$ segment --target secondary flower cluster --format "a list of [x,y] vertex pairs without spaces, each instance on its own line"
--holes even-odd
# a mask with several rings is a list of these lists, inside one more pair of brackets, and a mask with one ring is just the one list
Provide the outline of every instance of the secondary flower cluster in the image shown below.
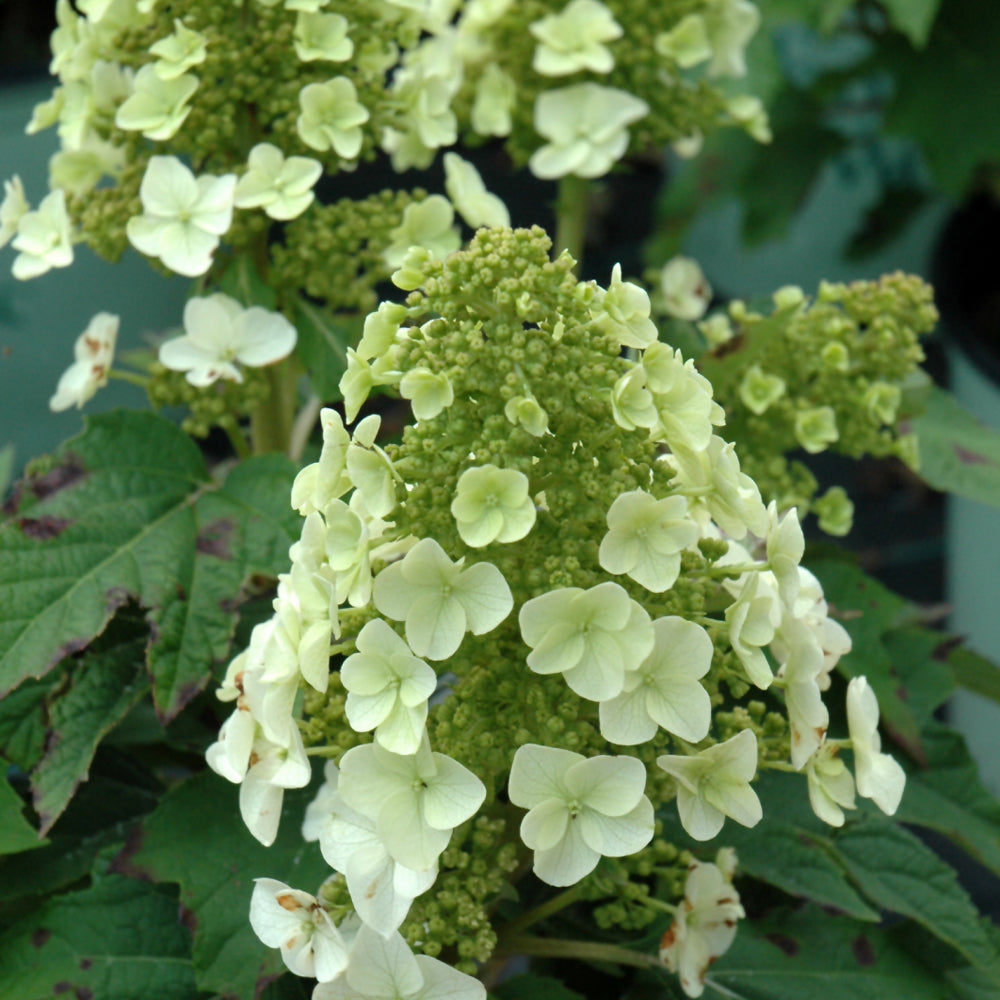
[[[323,410],[323,452],[296,478],[291,501],[304,520],[270,618],[231,665],[220,696],[236,705],[207,758],[214,770],[240,785],[240,809],[248,828],[265,844],[276,835],[284,790],[309,783],[308,749],[331,759],[303,829],[336,873],[315,898],[269,879],[257,882],[252,920],[263,941],[281,946],[289,969],[321,980],[314,997],[483,996],[472,974],[504,934],[488,915],[504,880],[531,868],[542,883],[564,888],[616,864],[627,882],[629,857],[651,849],[657,811],[675,799],[681,822],[694,839],[710,840],[729,818],[752,827],[763,813],[752,783],[762,760],[803,773],[816,814],[837,825],[854,802],[854,781],[837,751],[853,748],[858,792],[892,813],[902,792],[902,770],[879,748],[875,699],[862,677],[848,691],[849,740],[829,740],[822,694],[850,640],[830,617],[817,580],[799,566],[804,544],[796,513],[765,506],[733,449],[715,433],[724,420],[705,377],[657,339],[646,294],[615,271],[607,288],[576,280],[568,255],[551,262],[543,232],[482,230],[467,248],[442,260],[409,254],[395,277],[413,291],[404,304],[384,303],[370,315],[341,387],[352,419],[375,386],[394,387],[412,403],[415,418],[398,446],[378,446],[379,417],[367,416],[350,433],[336,410]],[[728,946],[740,905],[731,885],[721,897],[707,864],[689,885],[664,961],[697,996],[709,962]],[[776,692],[777,727],[713,710],[734,704],[749,688]],[[463,883],[467,900],[451,928],[438,916]],[[442,947],[465,939],[457,972],[435,959]],[[392,968],[393,986],[374,986],[379,962]],[[503,847],[479,836],[479,823],[492,824]]]

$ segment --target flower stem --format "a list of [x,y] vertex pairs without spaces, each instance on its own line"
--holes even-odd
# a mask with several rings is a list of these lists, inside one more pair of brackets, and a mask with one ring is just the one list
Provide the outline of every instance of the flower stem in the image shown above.
[[606,943],[565,939],[552,939],[527,936],[514,936],[503,941],[495,954],[498,957],[521,955],[552,958],[563,958],[599,962],[607,962],[644,968],[656,968],[661,966],[657,957],[633,951],[619,946]]
[[576,901],[581,893],[578,884],[555,896],[531,910],[527,911],[503,927],[499,932],[501,941],[508,935],[517,935],[522,931],[548,917]]
[[109,369],[107,373],[108,378],[115,379],[135,385],[145,390],[150,383],[151,378],[136,373],[115,369]]
[[297,397],[296,388],[297,366],[292,358],[262,370],[271,390],[267,397],[256,406],[251,416],[251,437],[254,454],[264,454],[270,452],[287,452],[290,447]]
[[236,456],[241,460],[251,457],[251,450],[245,436],[240,430],[235,420],[231,418],[220,422],[219,426],[223,429],[233,447]]
[[573,175],[566,175],[560,179],[556,204],[556,233],[554,250],[559,253],[566,249],[578,264],[583,257],[588,207],[589,182],[584,178]]

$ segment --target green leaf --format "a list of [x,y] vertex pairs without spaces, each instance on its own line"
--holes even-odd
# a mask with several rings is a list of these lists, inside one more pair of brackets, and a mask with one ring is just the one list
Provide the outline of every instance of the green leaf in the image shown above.
[[912,834],[896,824],[880,820],[869,820],[848,825],[836,837],[837,850],[856,886],[875,904],[889,911],[912,918],[941,940],[953,947],[975,966],[986,966],[997,960],[997,954],[981,923],[981,917],[964,889],[959,885],[955,871]]
[[947,663],[952,672],[956,684],[966,689],[996,701],[1000,702],[1000,668],[996,664],[964,645],[958,645],[947,654]]
[[568,988],[559,980],[553,977],[539,975],[532,973],[524,973],[508,979],[492,990],[491,994],[501,1000],[583,1000],[580,994]]
[[891,935],[875,927],[862,927],[848,918],[836,917],[814,906],[791,912],[778,913],[761,920],[741,922],[733,946],[710,969],[704,994],[705,1000],[799,1000],[816,997],[831,1000],[948,1000],[949,993],[939,978],[896,944]]
[[24,803],[18,794],[9,784],[0,761],[0,855],[10,855],[43,847],[46,842],[28,821],[23,816]]
[[[130,599],[144,606],[152,633],[148,653],[155,703],[162,718],[171,719],[207,682],[212,665],[227,657],[240,587],[251,572],[275,575],[287,567],[287,547],[297,537],[298,519],[287,503],[292,476],[291,463],[273,458],[252,459],[236,469],[222,489],[210,481],[202,457],[190,439],[171,423],[153,414],[117,412],[88,418],[84,433],[59,450],[49,471],[21,482],[12,504],[14,515],[0,530],[0,696],[29,678],[41,678],[66,656],[87,646],[105,627],[116,610]],[[278,513],[279,502],[285,505],[284,519]]]
[[933,388],[928,396],[925,412],[913,422],[913,429],[918,436],[920,453],[920,476],[935,489],[995,506],[1000,506],[1000,434],[981,425],[945,390]]
[[919,722],[909,702],[911,695],[907,690],[884,640],[886,634],[913,617],[904,600],[867,575],[851,561],[830,559],[810,562],[809,567],[821,582],[833,616],[846,628],[852,638],[852,651],[838,662],[838,670],[847,677],[866,676],[878,699],[883,723],[901,745],[918,760],[922,758]]
[[179,924],[176,898],[159,887],[122,877],[107,876],[85,891],[56,898],[0,936],[0,967],[3,971],[4,995],[19,1000],[40,1000],[59,994],[79,998],[94,997],[103,1000],[138,1000],[146,997],[158,1000],[191,1000],[195,993],[187,931]]
[[42,754],[45,734],[44,702],[51,686],[49,682],[29,681],[0,699],[0,755],[26,771],[30,770]]
[[41,834],[47,833],[65,808],[80,782],[86,780],[92,759],[101,740],[150,689],[144,666],[145,630],[134,622],[119,625],[120,615],[114,626],[94,643],[73,669],[68,690],[56,699],[50,708],[50,731],[44,754],[31,775],[34,805],[39,817]]
[[921,727],[931,720],[936,709],[944,703],[954,691],[955,685],[952,671],[946,660],[954,641],[947,636],[929,629],[907,627],[889,631],[883,638],[885,648],[893,665],[893,674],[899,680],[898,695],[908,706]]
[[[139,838],[115,865],[126,873],[180,884],[182,905],[191,912],[195,930],[193,952],[199,989],[250,997],[261,979],[284,969],[277,952],[263,946],[250,928],[248,916],[254,877],[272,877],[312,893],[330,873],[315,844],[304,844],[299,827],[310,792],[286,793],[280,833],[273,847],[265,848],[252,837],[241,822],[237,789],[211,772],[203,772],[167,794],[157,811],[144,822]],[[197,831],[197,848],[193,850],[192,831]]]
[[236,256],[223,275],[219,285],[220,290],[246,307],[260,306],[269,310],[275,310],[277,298],[274,288],[261,279],[253,263],[250,255],[243,253]]
[[964,198],[976,181],[977,171],[996,160],[995,123],[1000,115],[1000,76],[995,71],[995,41],[1000,33],[1000,4],[949,2],[939,8],[927,46],[916,52],[913,41],[933,15],[925,9],[930,0],[893,0],[900,17],[906,7],[915,8],[907,19],[909,39],[884,39],[876,52],[873,69],[885,68],[896,78],[892,99],[886,111],[885,131],[906,136],[919,143],[939,187],[956,201]]
[[977,765],[970,756],[961,735],[941,723],[932,723],[924,730],[923,741],[927,757],[926,767],[909,769],[905,794],[895,817],[898,821],[918,825],[935,830],[946,836],[983,865],[1000,875],[1000,803],[980,784]]
[[908,37],[915,49],[923,48],[927,42],[940,5],[940,0],[883,0],[883,5],[894,27]]
[[324,401],[336,401],[342,398],[339,388],[340,379],[347,368],[347,348],[358,341],[361,332],[344,321],[333,317],[330,313],[305,299],[299,298],[296,304],[294,322],[298,332],[296,352],[306,369],[314,392]]

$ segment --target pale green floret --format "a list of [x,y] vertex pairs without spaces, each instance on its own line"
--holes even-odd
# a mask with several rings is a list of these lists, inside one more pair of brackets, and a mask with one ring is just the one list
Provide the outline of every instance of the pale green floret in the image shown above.
[[776,630],[781,620],[782,611],[777,591],[765,581],[760,572],[748,573],[738,597],[724,612],[729,629],[729,640],[733,650],[743,665],[750,682],[763,690],[767,689],[773,681],[773,672],[762,648],[774,640]]
[[324,83],[308,84],[299,94],[301,113],[295,122],[302,141],[312,148],[321,151],[331,149],[339,156],[346,160],[354,160],[361,150],[363,139],[361,126],[369,120],[371,114],[357,99],[357,92],[354,84],[349,78],[341,76]]
[[503,469],[491,464],[468,469],[459,477],[456,495],[450,507],[463,542],[473,547],[482,547],[494,542],[509,543],[523,539],[535,524],[536,509],[529,495],[529,480],[523,473],[510,469]]
[[79,150],[63,149],[52,156],[49,162],[49,189],[61,188],[69,194],[80,197],[91,191],[104,176],[119,177],[125,164],[125,153],[124,149],[91,136]]
[[726,110],[735,122],[741,125],[749,135],[757,141],[763,143],[769,143],[773,137],[765,107],[760,99],[751,95],[742,94],[732,98],[727,102]]
[[513,424],[521,427],[534,437],[543,437],[548,431],[548,417],[546,412],[533,396],[514,396],[505,404],[504,413],[507,419]]
[[777,310],[789,309],[805,304],[805,295],[801,287],[793,285],[788,285],[776,290],[772,295],[772,300]]
[[708,71],[710,76],[742,77],[746,74],[745,47],[760,25],[761,16],[756,6],[748,0],[709,0],[704,16],[713,56]]
[[771,405],[779,400],[786,393],[786,385],[783,379],[776,375],[768,374],[755,364],[749,367],[746,371],[739,387],[739,396],[745,406],[757,415],[763,415]]
[[416,755],[394,754],[375,743],[354,747],[345,754],[340,765],[339,791],[350,808],[374,821],[379,835],[393,860],[409,869],[424,870],[433,866],[451,838],[453,828],[471,818],[481,806],[486,794],[485,786],[472,772],[446,755],[431,751],[425,735]]
[[831,341],[824,346],[821,352],[821,357],[825,366],[835,371],[846,373],[850,368],[850,354],[848,348],[839,341]]
[[654,635],[649,615],[617,583],[605,582],[585,591],[580,588],[560,588],[527,601],[520,610],[519,622],[523,639],[532,650],[527,659],[528,668],[539,674],[562,673],[569,687],[582,697],[599,702],[615,697],[624,689],[626,672],[637,668],[653,648]]
[[[703,316],[711,300],[713,291],[700,266],[695,260],[682,256],[676,256],[667,261],[660,273],[658,294],[656,304],[658,308],[675,318],[690,321],[697,321]],[[706,336],[710,342],[714,342],[711,337]]]
[[431,195],[423,201],[409,204],[404,211],[402,223],[390,233],[391,244],[383,251],[386,262],[393,268],[401,267],[412,247],[422,247],[432,258],[442,258],[458,249],[461,242],[459,233],[454,227],[454,210],[449,200],[440,195]]
[[902,396],[900,387],[883,382],[876,382],[869,386],[864,395],[864,405],[873,418],[883,424],[890,425],[895,423]]
[[172,138],[177,132],[192,110],[187,103],[198,89],[198,80],[194,75],[185,74],[165,80],[157,73],[155,64],[148,64],[140,69],[136,76],[134,90],[131,96],[119,107],[115,117],[115,126],[127,131],[140,131],[146,138],[162,141]]
[[428,714],[428,700],[435,690],[437,679],[435,672],[426,662],[413,655],[406,643],[380,618],[367,623],[356,638],[358,652],[348,657],[341,666],[340,677],[348,693],[345,708],[350,725],[358,732],[374,731],[375,740],[383,747],[395,754],[415,754],[419,748]]
[[617,425],[627,431],[641,427],[649,430],[658,423],[658,412],[652,395],[646,387],[646,373],[641,365],[636,365],[617,380],[611,394],[611,404],[613,417]]
[[515,81],[496,63],[491,63],[477,80],[474,102],[471,113],[471,122],[475,131],[482,135],[502,137],[510,133],[512,126],[511,114],[516,104],[517,88]]
[[269,143],[260,143],[252,149],[248,158],[247,171],[239,180],[235,189],[234,204],[237,208],[261,207],[269,217],[281,221],[288,221],[301,215],[314,200],[313,188],[322,174],[322,166],[317,160],[303,157],[291,157],[286,159],[279,148]]
[[174,33],[150,46],[150,54],[158,57],[153,69],[162,80],[171,80],[179,77],[192,67],[205,61],[207,49],[207,40],[204,35],[185,26],[182,20],[174,19]]
[[567,750],[528,743],[517,748],[511,768],[508,793],[513,804],[529,810],[519,828],[524,843],[534,851],[534,872],[543,882],[560,887],[574,884],[594,870],[602,856],[621,857],[640,851],[652,838],[654,830],[653,806],[644,794],[646,772],[642,762],[633,757],[594,756],[589,758]]
[[698,525],[687,516],[687,500],[681,495],[658,500],[642,490],[634,490],[618,496],[607,513],[608,532],[604,537],[599,548],[599,560],[602,568],[611,573],[627,575],[651,592],[661,593],[673,586],[680,572],[680,552],[696,541],[701,534]]
[[529,160],[530,170],[541,179],[553,179],[567,175],[593,178],[604,176],[625,153],[629,143],[628,126],[646,116],[650,108],[646,102],[624,91],[587,82],[555,90],[544,91],[536,100],[534,111],[534,129],[548,142],[536,150]]
[[886,815],[893,815],[899,806],[905,786],[906,776],[901,766],[891,755],[881,752],[881,742],[878,730],[879,720],[879,708],[875,694],[864,676],[856,676],[849,682],[846,701],[848,725],[854,761],[857,792],[860,796],[871,799]]
[[655,437],[664,441],[675,451],[679,448],[701,451],[708,446],[712,436],[712,427],[725,423],[725,413],[713,399],[711,383],[695,369],[692,359],[685,361],[680,351],[656,341],[644,353],[641,364],[646,376],[646,384],[652,395],[657,414],[657,422],[653,429]]
[[4,181],[4,198],[0,205],[0,247],[5,246],[16,232],[20,219],[30,211],[30,207],[26,199],[23,184],[18,176],[14,175],[9,181]]
[[834,486],[812,504],[812,508],[818,518],[819,527],[825,532],[836,537],[842,537],[849,533],[853,524],[854,506],[843,487]]
[[414,245],[409,247],[397,268],[391,275],[391,280],[394,285],[404,291],[412,291],[422,286],[426,277],[425,270],[427,264],[435,259],[431,251],[421,246]]
[[445,190],[455,208],[469,226],[474,229],[484,226],[509,226],[509,212],[501,199],[487,190],[479,173],[473,165],[454,153],[449,152],[444,155],[445,179]]
[[400,396],[411,401],[413,413],[417,420],[431,420],[451,405],[454,400],[454,391],[448,376],[443,373],[436,373],[427,368],[419,367],[409,370],[402,378],[399,385]]
[[362,337],[356,349],[359,357],[368,360],[381,356],[392,346],[402,323],[407,315],[407,308],[401,304],[386,301],[381,303],[376,310],[367,316],[364,323]]
[[797,509],[793,508],[784,513],[784,517],[779,518],[776,502],[772,500],[767,509],[769,522],[766,540],[766,556],[769,567],[778,583],[781,596],[785,606],[790,608],[794,606],[799,587],[799,566],[804,553],[804,540]]
[[709,840],[720,832],[727,816],[746,827],[754,827],[762,817],[762,808],[759,799],[749,784],[757,770],[757,741],[753,732],[747,729],[723,743],[717,744],[692,756],[666,755],[657,758],[657,764],[677,781],[677,805],[682,824],[689,835],[699,841]]
[[611,280],[607,289],[595,302],[592,312],[597,328],[615,337],[623,346],[639,349],[646,349],[657,340],[658,331],[650,316],[651,307],[648,294],[641,286],[621,280],[621,265],[616,263],[613,268]]
[[839,747],[832,743],[824,743],[813,755],[806,764],[806,771],[810,804],[816,816],[831,826],[842,827],[845,820],[844,809],[856,809],[854,778],[838,754]]
[[618,697],[600,703],[600,726],[602,735],[611,742],[623,745],[638,745],[654,739],[658,726],[683,739],[697,744],[707,736],[711,721],[711,700],[707,691],[699,682],[711,667],[714,645],[706,632],[698,625],[675,615],[654,620],[655,646],[637,670],[627,673],[624,691]]
[[44,274],[54,267],[65,267],[70,265],[74,259],[70,228],[70,220],[66,210],[65,193],[58,188],[46,196],[35,211],[26,211],[19,215],[16,233],[11,246],[19,252],[12,265],[12,275],[19,280],[27,280]]
[[713,53],[704,17],[699,13],[691,13],[682,18],[674,28],[657,36],[654,41],[654,47],[656,52],[674,61],[683,69],[689,69],[711,58]]
[[509,587],[500,571],[490,563],[478,563],[463,569],[464,559],[453,564],[436,540],[425,538],[412,547],[403,559],[385,568],[375,579],[374,602],[377,609],[392,620],[405,621],[407,641],[416,655],[442,661],[456,652],[467,630],[479,635],[490,631],[502,622],[513,608],[513,598]]
[[530,32],[538,41],[532,65],[535,71],[544,76],[563,76],[586,70],[601,74],[609,72],[614,66],[614,58],[604,43],[618,39],[623,35],[623,30],[606,6],[598,0],[572,0],[557,14],[551,14],[530,25]]
[[348,25],[347,19],[339,14],[300,11],[297,18],[294,35],[294,45],[297,56],[304,62],[318,60],[342,62],[351,58],[354,52],[354,44],[347,35]]
[[348,364],[347,368],[339,383],[339,388],[344,400],[346,420],[352,422],[374,386],[379,385],[395,385],[401,380],[402,373],[395,368],[396,360],[392,349],[371,363],[359,356],[352,348],[347,349]]
[[820,453],[839,438],[835,412],[831,406],[821,406],[798,411],[795,417],[795,436],[802,447],[811,454]]

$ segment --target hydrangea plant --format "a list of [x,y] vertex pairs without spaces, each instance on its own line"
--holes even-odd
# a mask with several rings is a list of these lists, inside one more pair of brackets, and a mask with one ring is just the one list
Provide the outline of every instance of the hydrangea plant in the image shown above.
[[[19,280],[71,265],[77,242],[113,261],[130,251],[194,282],[179,324],[124,370],[113,367],[120,320],[102,311],[87,324],[49,406],[82,408],[112,376],[144,388],[153,407],[186,407],[181,423],[139,410],[102,416],[15,486],[0,533],[0,692],[0,803],[0,967],[13,970],[12,995],[312,997],[316,1000],[425,1000],[579,996],[581,965],[622,974],[625,994],[765,996],[753,983],[823,974],[836,996],[851,996],[859,965],[879,965],[875,996],[945,996],[951,984],[997,982],[998,949],[949,867],[894,819],[939,829],[996,869],[995,803],[975,785],[959,795],[948,775],[967,758],[932,715],[958,675],[980,686],[987,667],[922,625],[916,612],[844,560],[808,558],[802,523],[811,512],[830,535],[850,529],[850,499],[836,486],[817,498],[817,479],[794,452],[893,455],[917,466],[918,337],[934,324],[930,290],[916,277],[778,291],[767,313],[737,301],[706,316],[713,291],[695,261],[672,259],[646,285],[616,264],[606,276],[585,276],[584,233],[591,183],[652,148],[692,157],[708,130],[733,125],[767,142],[764,105],[743,86],[744,52],[760,20],[750,1],[474,0],[58,0],[52,67],[60,82],[28,126],[59,133],[47,191],[32,209],[33,179],[5,181],[0,230]],[[558,184],[556,234],[509,226],[511,212],[462,153],[490,141],[513,168]],[[351,194],[382,158],[401,176],[399,190]],[[404,175],[440,157],[444,193],[415,188]],[[195,442],[219,427],[229,441],[225,461],[210,468]],[[936,935],[942,956],[928,978],[922,935]],[[900,915],[910,936],[877,926],[880,909]],[[114,912],[111,943],[92,933]]]

